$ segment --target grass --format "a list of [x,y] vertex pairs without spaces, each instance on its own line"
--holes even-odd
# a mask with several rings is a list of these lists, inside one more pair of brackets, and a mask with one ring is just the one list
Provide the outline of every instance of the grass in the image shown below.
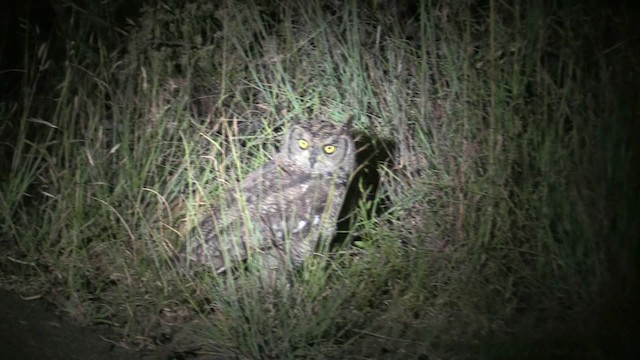
[[[109,323],[140,348],[155,348],[163,337],[172,335],[178,352],[201,351],[253,358],[465,358],[603,357],[608,343],[598,328],[615,305],[602,295],[632,297],[637,280],[632,209],[637,205],[630,169],[635,151],[632,141],[638,99],[628,78],[636,79],[639,64],[633,54],[622,51],[638,40],[624,33],[633,24],[626,18],[593,11],[594,4],[540,4],[532,1],[451,3],[425,0],[416,5],[401,1],[388,8],[374,1],[338,5],[320,1],[294,2],[227,1],[223,4],[166,2],[129,13],[130,20],[122,22],[118,7],[103,4],[97,7],[70,1],[59,7],[57,28],[65,38],[41,41],[36,27],[28,27],[19,97],[3,99],[0,105],[3,162],[0,189],[1,235],[6,250],[0,261],[2,286],[30,296],[43,296],[83,324]],[[307,263],[286,291],[265,293],[251,276],[181,275],[167,260],[208,204],[217,204],[238,179],[268,160],[289,124],[321,114],[340,122],[354,114],[362,159],[368,159],[352,186],[340,242]],[[604,30],[620,41],[610,45]],[[55,44],[57,56],[47,52]]]

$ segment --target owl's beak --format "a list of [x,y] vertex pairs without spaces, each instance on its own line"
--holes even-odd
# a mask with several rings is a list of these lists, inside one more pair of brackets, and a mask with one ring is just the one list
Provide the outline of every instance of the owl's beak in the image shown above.
[[315,165],[318,161],[320,157],[319,154],[319,153],[316,149],[312,149],[310,153],[309,164],[310,162],[310,167],[313,169]]

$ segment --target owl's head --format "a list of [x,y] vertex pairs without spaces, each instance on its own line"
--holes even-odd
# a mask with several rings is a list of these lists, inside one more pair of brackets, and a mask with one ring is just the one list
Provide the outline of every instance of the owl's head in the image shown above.
[[322,174],[331,174],[337,171],[348,176],[355,166],[355,160],[356,148],[353,140],[345,127],[340,126],[328,121],[307,121],[291,127],[286,136],[281,152],[285,156],[303,169],[312,173]]

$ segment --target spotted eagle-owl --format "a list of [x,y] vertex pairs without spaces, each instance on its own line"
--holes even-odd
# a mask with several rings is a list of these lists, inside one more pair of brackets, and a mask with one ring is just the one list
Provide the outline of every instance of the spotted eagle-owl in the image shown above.
[[340,126],[325,120],[303,122],[290,128],[278,153],[267,163],[244,178],[222,204],[212,208],[188,236],[186,245],[178,256],[183,264],[192,264],[208,265],[219,273],[240,262],[251,259],[259,259],[260,269],[275,270],[298,266],[313,253],[319,241],[325,244],[332,239],[336,232],[337,221],[346,193],[350,176],[355,166],[356,148],[346,126]]

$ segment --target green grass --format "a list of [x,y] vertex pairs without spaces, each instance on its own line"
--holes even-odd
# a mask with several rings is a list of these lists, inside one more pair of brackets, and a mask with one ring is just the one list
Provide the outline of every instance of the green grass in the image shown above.
[[[543,355],[583,358],[588,351],[602,357],[598,313],[606,318],[608,303],[601,295],[612,289],[622,298],[632,294],[637,283],[631,212],[637,204],[633,185],[626,185],[634,154],[632,139],[638,103],[629,76],[637,80],[638,60],[624,51],[634,40],[623,32],[631,26],[623,16],[612,24],[612,12],[596,13],[586,5],[555,4],[543,6],[534,1],[453,3],[426,0],[414,8],[402,2],[389,8],[376,1],[331,6],[321,1],[273,3],[254,1],[149,5],[128,22],[112,20],[119,9],[71,2],[57,10],[74,21],[58,23],[66,51],[49,56],[49,42],[32,41],[26,47],[21,99],[3,99],[0,105],[3,162],[0,188],[1,238],[6,249],[0,260],[1,285],[30,296],[43,296],[83,324],[110,323],[131,342],[153,349],[163,334],[173,334],[178,351],[191,351],[197,343],[205,351],[255,358],[534,358]],[[345,241],[308,262],[285,291],[264,292],[252,276],[181,275],[167,260],[208,205],[218,203],[235,182],[268,160],[289,124],[321,114],[340,122],[353,114],[355,130],[372,156],[353,185]],[[606,29],[620,41],[611,45],[601,29]]]

